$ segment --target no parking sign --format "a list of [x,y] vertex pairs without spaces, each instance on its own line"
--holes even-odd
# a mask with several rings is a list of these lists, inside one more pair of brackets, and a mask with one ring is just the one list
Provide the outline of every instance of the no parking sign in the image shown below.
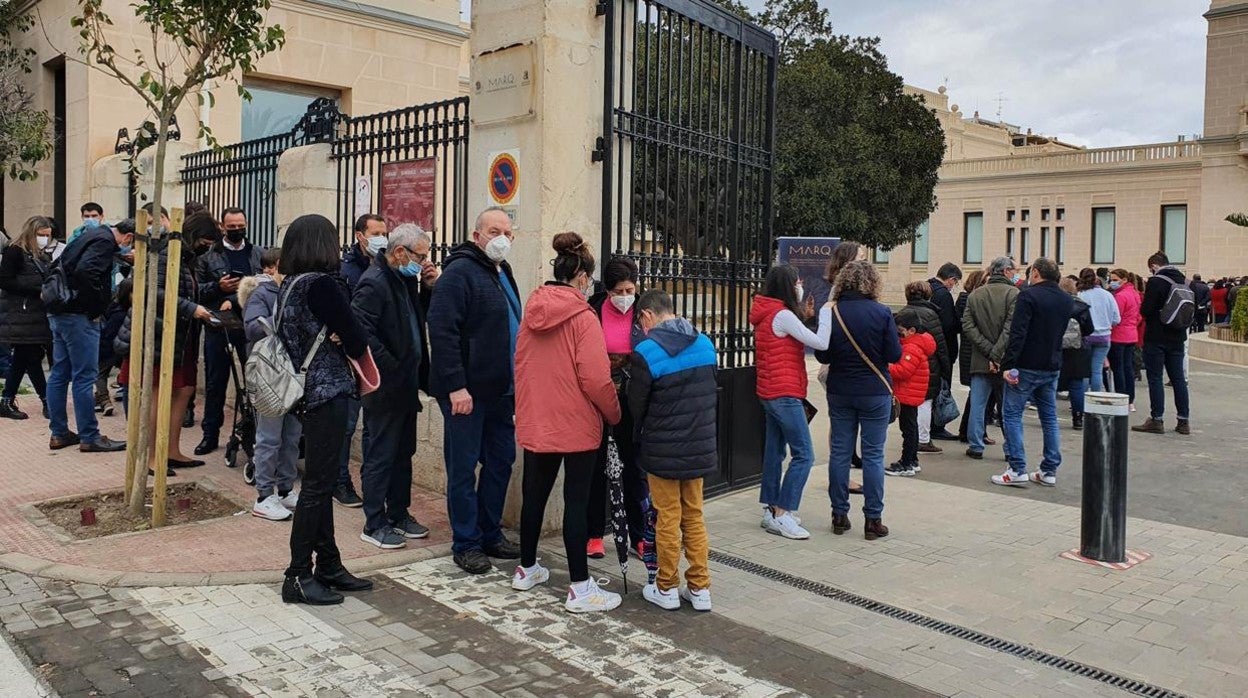
[[489,171],[489,180],[488,187],[491,198],[495,205],[504,206],[509,204],[516,198],[521,180],[517,151],[503,151],[492,155]]

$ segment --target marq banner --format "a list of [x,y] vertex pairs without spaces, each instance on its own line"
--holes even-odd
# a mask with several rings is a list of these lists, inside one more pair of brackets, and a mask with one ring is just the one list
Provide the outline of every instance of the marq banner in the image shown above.
[[796,268],[802,281],[806,296],[814,298],[816,308],[821,307],[829,298],[831,287],[824,277],[833,251],[841,242],[841,238],[829,237],[779,237],[778,242],[778,263],[791,265]]

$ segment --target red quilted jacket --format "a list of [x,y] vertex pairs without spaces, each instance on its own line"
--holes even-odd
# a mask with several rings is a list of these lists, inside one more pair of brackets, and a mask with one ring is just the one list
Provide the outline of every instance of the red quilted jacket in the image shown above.
[[805,347],[801,342],[791,337],[776,337],[771,325],[776,314],[786,308],[781,300],[759,294],[755,296],[748,318],[755,330],[755,338],[757,373],[757,394],[760,399],[769,400],[785,397],[804,399],[807,395],[808,380],[805,362]]
[[929,364],[929,357],[936,352],[935,338],[923,331],[901,339],[902,357],[900,361],[889,365],[890,374],[893,382],[895,394],[900,404],[915,407],[922,405],[926,398],[930,373]]

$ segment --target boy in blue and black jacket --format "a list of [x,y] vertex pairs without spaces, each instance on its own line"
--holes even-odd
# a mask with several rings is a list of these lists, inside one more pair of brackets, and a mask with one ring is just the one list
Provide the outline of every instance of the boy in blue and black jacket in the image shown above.
[[[658,578],[642,590],[645,599],[667,610],[679,608],[681,598],[688,600],[697,611],[711,610],[707,536],[702,514],[703,478],[718,471],[716,354],[712,341],[696,331],[689,321],[674,316],[672,298],[660,290],[650,290],[641,296],[635,307],[648,338],[638,344],[632,356],[629,404],[636,423],[639,467],[648,474],[652,507],[656,511],[655,540],[658,556]],[[682,546],[689,565],[685,578],[687,586],[679,589],[679,563]]]

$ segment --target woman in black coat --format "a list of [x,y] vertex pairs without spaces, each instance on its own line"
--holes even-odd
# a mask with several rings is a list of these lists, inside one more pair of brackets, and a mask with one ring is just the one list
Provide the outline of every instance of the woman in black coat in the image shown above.
[[1076,281],[1065,277],[1060,283],[1060,288],[1076,298],[1074,310],[1062,343],[1062,365],[1059,375],[1058,390],[1069,390],[1069,397],[1072,413],[1072,425],[1075,430],[1082,430],[1085,398],[1091,376],[1091,345],[1084,340],[1094,331],[1089,304],[1077,297]]
[[940,392],[942,380],[952,376],[952,358],[949,353],[937,306],[931,300],[931,286],[926,282],[911,282],[905,288],[907,306],[917,311],[923,324],[924,331],[931,335],[936,342],[937,350],[935,355],[929,357],[929,384],[925,402],[919,409],[918,421],[919,437],[919,453],[939,453],[943,450],[931,443],[932,402]]
[[27,220],[16,240],[6,247],[0,259],[0,343],[12,347],[12,357],[0,403],[0,418],[23,420],[29,417],[16,405],[16,397],[24,376],[29,376],[46,412],[46,380],[42,365],[46,347],[53,341],[44,305],[40,296],[43,278],[52,259],[41,250],[49,244],[52,228],[50,221],[43,216],[35,216]]

